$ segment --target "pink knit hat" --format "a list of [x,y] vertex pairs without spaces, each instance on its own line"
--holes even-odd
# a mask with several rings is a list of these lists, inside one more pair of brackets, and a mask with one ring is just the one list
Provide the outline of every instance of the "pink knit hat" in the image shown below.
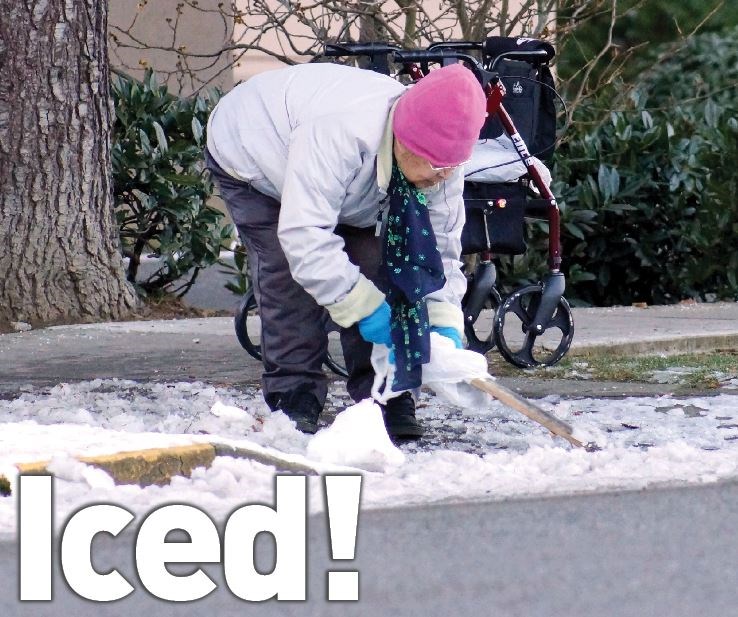
[[407,90],[400,98],[395,109],[393,120],[393,131],[395,136],[407,149],[438,167],[451,167],[464,162],[470,158],[473,146],[479,135],[486,116],[486,100],[482,87],[471,71],[460,64],[453,64],[432,71]]

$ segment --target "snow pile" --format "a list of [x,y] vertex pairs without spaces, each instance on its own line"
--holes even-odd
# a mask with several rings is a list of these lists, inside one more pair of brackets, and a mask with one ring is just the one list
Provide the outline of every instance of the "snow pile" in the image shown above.
[[[273,503],[275,468],[249,460],[218,457],[209,469],[196,469],[190,478],[175,478],[169,487],[114,486],[108,475],[74,460],[73,455],[89,455],[205,441],[280,451],[298,462],[311,460],[323,473],[335,468],[324,461],[386,471],[382,473],[364,472],[362,508],[375,508],[476,499],[500,499],[706,482],[738,478],[738,399],[730,394],[682,399],[667,397],[637,397],[613,400],[594,399],[564,400],[551,395],[538,403],[598,443],[603,449],[592,454],[572,447],[494,400],[477,409],[456,409],[423,392],[417,413],[428,431],[422,441],[401,445],[402,464],[395,449],[381,449],[365,424],[378,420],[367,416],[365,404],[339,414],[331,429],[324,429],[313,439],[299,432],[283,413],[270,413],[256,388],[240,391],[196,383],[159,384],[112,380],[96,381],[36,391],[31,389],[13,400],[0,400],[0,472],[13,476],[15,462],[49,460],[55,475],[56,524],[62,525],[70,514],[88,503],[115,502],[142,516],[163,503],[191,503],[218,519],[244,503]],[[0,533],[14,533],[17,511],[15,497],[0,498]],[[309,477],[310,511],[317,512],[324,508],[319,476]],[[329,413],[350,406],[345,390],[339,384],[329,393]]]
[[366,399],[338,414],[330,426],[319,431],[312,439],[307,447],[307,457],[317,461],[346,465],[369,471],[384,472],[401,465],[405,462],[405,456],[391,441],[385,428],[380,407],[370,399]]

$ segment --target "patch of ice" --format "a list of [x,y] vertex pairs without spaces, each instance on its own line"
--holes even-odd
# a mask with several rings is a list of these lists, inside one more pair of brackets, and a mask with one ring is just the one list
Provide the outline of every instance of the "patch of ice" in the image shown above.
[[[666,396],[611,399],[546,397],[537,403],[574,426],[575,432],[603,448],[592,453],[576,449],[494,400],[481,409],[456,409],[440,401],[437,397],[422,393],[417,414],[427,428],[427,436],[419,442],[400,446],[406,462],[381,473],[365,473],[361,507],[367,508],[475,499],[506,499],[527,496],[556,495],[738,479],[738,424],[732,422],[738,402],[734,395],[700,396],[683,399]],[[25,392],[11,400],[0,400],[0,471],[15,482],[14,463],[49,459],[56,474],[56,522],[61,525],[69,514],[88,503],[113,502],[143,515],[159,504],[175,502],[196,504],[217,519],[245,503],[273,503],[274,467],[247,460],[218,457],[209,469],[196,469],[190,478],[176,478],[166,487],[113,486],[105,473],[77,462],[72,456],[210,441],[285,453],[297,462],[321,455],[310,449],[310,438],[298,431],[283,413],[270,413],[257,389],[245,392],[198,383],[140,383],[116,380],[99,380]],[[0,498],[0,533],[14,533],[17,511],[16,497]],[[315,512],[324,508],[319,477],[310,477],[310,508]],[[348,422],[348,433],[360,449],[370,446],[359,423]],[[329,399],[332,406],[348,406],[342,385],[333,387]],[[337,473],[346,467],[320,462],[320,473]]]
[[696,372],[697,369],[693,367],[673,367],[663,370],[656,370],[651,373],[650,380],[655,383],[668,384],[677,384],[682,382],[684,378]]

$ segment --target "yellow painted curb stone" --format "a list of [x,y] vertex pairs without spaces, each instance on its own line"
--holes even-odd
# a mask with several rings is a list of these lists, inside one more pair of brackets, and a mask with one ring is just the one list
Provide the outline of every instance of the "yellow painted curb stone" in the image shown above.
[[[110,474],[116,484],[135,484],[143,487],[153,485],[166,485],[176,476],[190,477],[193,470],[198,467],[210,468],[216,456],[246,459],[262,464],[272,466],[279,472],[317,475],[318,471],[308,463],[291,460],[289,457],[283,458],[258,448],[235,447],[230,445],[214,443],[203,443],[183,446],[164,447],[133,451],[127,451],[106,455],[74,457],[79,461],[102,469]],[[50,460],[16,464],[19,473],[26,475],[47,474]],[[9,496],[11,492],[11,485],[7,477],[0,474],[0,496]]]
[[[210,468],[216,455],[215,447],[209,443],[122,452],[113,454],[88,457],[76,457],[79,461],[102,469],[112,476],[116,484],[136,484],[140,486],[165,485],[176,475],[189,477],[196,467]],[[17,469],[23,474],[46,474],[49,461],[16,464]]]

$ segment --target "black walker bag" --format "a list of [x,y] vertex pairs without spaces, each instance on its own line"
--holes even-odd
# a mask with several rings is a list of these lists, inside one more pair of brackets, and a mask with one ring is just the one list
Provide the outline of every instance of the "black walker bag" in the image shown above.
[[[539,62],[530,62],[520,59],[504,58],[495,67],[506,90],[506,94],[503,103],[533,156],[545,161],[550,159],[553,154],[556,137],[556,118],[554,81],[547,63],[555,54],[553,47],[548,42],[514,37],[489,37],[485,43],[485,60],[490,62],[500,53],[512,51],[546,51],[547,60]],[[503,126],[496,117],[490,117],[481,131],[480,138],[497,138],[503,133]]]
[[487,251],[498,254],[519,255],[524,253],[527,248],[525,237],[525,211],[527,199],[527,187],[523,182],[505,183],[486,183],[466,181],[464,191],[466,219],[461,238],[463,255]]

